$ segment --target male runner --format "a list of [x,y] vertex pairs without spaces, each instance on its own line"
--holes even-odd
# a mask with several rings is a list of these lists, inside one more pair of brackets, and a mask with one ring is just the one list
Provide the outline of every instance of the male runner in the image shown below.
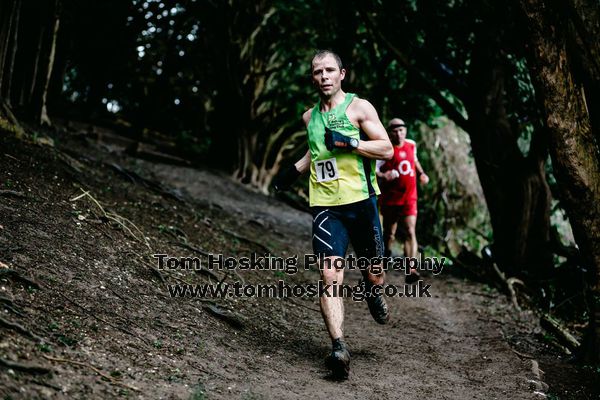
[[[401,236],[404,242],[404,257],[418,257],[418,246],[415,232],[417,216],[417,198],[416,171],[418,172],[421,184],[427,184],[429,180],[417,158],[416,142],[406,138],[407,130],[404,121],[398,118],[393,118],[388,125],[389,136],[394,147],[394,155],[392,159],[385,161],[381,160],[377,162],[377,175],[380,179],[382,194],[380,198],[381,211],[383,218],[383,230],[386,256],[391,256],[391,247],[395,238],[396,233],[399,223]],[[415,268],[411,268],[410,274],[406,276],[406,283],[416,283],[420,276]]]
[[[274,184],[275,190],[284,190],[301,174],[310,170],[309,198],[313,219],[313,252],[322,256],[321,278],[325,285],[343,284],[344,268],[335,268],[343,262],[350,241],[358,257],[371,257],[383,256],[382,232],[379,220],[376,199],[379,192],[375,172],[375,159],[389,159],[393,153],[393,148],[375,109],[369,102],[341,89],[341,84],[346,72],[338,55],[330,51],[319,51],[312,60],[312,81],[318,90],[320,102],[302,115],[307,128],[309,151],[288,170],[279,175]],[[342,298],[322,296],[320,300],[321,311],[332,342],[332,352],[327,358],[327,364],[336,378],[348,378],[350,356],[343,334],[344,311]],[[390,319],[386,303],[382,295],[367,297],[366,301],[372,316],[379,323],[384,324]],[[362,271],[367,293],[384,282],[384,273],[374,274],[369,270]]]

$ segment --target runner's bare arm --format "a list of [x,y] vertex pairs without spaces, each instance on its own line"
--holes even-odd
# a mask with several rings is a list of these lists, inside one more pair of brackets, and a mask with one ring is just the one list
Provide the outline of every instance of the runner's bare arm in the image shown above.
[[415,157],[415,164],[416,170],[417,170],[419,174],[425,174],[425,173],[419,161]]
[[310,151],[307,151],[305,155],[299,160],[294,164],[297,170],[300,174],[304,174],[306,172],[310,169],[311,158]]
[[419,161],[415,157],[415,167],[419,174],[419,180],[422,185],[424,185],[428,183],[429,182],[429,178],[425,172],[424,171]]
[[374,107],[367,101],[363,99],[356,99],[350,106],[348,110],[351,115],[351,119],[357,121],[360,128],[369,138],[369,140],[360,140],[358,148],[353,151],[368,158],[377,159],[382,159],[387,160],[392,158],[393,154],[393,148],[386,131],[380,120]]
[[[294,164],[296,168],[300,174],[304,174],[305,172],[309,171],[311,161],[310,150],[308,150],[303,157]],[[302,116],[303,122],[307,127],[310,120],[313,108],[311,108],[305,112]]]

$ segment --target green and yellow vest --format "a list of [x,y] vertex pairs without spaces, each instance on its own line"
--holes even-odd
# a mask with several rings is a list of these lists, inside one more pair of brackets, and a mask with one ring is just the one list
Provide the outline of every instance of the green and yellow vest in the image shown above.
[[375,160],[369,159],[350,151],[341,149],[327,150],[325,143],[325,127],[353,138],[368,140],[368,136],[361,131],[351,123],[346,114],[346,110],[356,96],[355,94],[347,93],[344,102],[338,105],[328,112],[321,112],[321,102],[314,107],[307,127],[309,148],[311,156],[309,192],[310,206],[332,206],[348,204],[363,200],[380,193],[375,174]]

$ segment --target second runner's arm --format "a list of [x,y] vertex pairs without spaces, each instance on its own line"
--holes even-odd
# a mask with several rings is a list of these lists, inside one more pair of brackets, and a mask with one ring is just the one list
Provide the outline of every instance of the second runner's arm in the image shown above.
[[415,157],[415,166],[419,175],[419,177],[420,183],[424,185],[428,183],[429,182],[429,178],[427,174],[424,171],[419,161]]

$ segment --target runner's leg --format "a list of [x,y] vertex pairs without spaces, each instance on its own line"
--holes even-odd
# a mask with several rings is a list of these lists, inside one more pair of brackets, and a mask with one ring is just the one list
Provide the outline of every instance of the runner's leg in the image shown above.
[[[321,279],[325,285],[337,284],[341,285],[343,281],[344,258],[349,240],[347,231],[340,219],[341,212],[335,208],[316,207],[312,209],[313,215],[313,252],[320,256],[321,268],[320,267]],[[329,289],[330,296],[320,296],[320,307],[325,324],[332,340],[337,339],[343,336],[344,309],[342,296],[333,297]]]
[[[324,284],[337,285],[343,283],[343,274],[345,263],[344,257],[347,249],[348,241],[348,233],[340,220],[343,215],[344,207],[319,208],[313,208],[313,251],[321,257],[321,278]],[[326,358],[326,364],[335,379],[344,379],[348,377],[350,362],[350,354],[343,338],[343,331],[344,313],[343,298],[339,296],[332,297],[332,287],[328,292],[329,296],[325,295],[320,297],[320,305],[323,318],[332,342],[332,351]]]
[[[323,296],[320,297],[320,306],[322,315],[329,334],[332,340],[343,337],[344,306],[342,296],[333,297],[331,287],[329,293],[331,297]],[[344,265],[344,259],[341,257],[326,257],[323,261],[323,266],[321,269],[321,279],[325,285],[340,285],[343,283],[344,269],[335,267],[340,265]]]
[[403,218],[403,222],[404,228],[406,232],[406,236],[404,240],[404,251],[406,257],[418,257],[418,247],[416,235],[416,225],[417,215],[408,215]]
[[391,256],[391,250],[393,243],[395,239],[398,226],[398,220],[396,216],[397,212],[395,209],[395,206],[382,206],[383,228],[383,237],[385,248],[384,256]]
[[[376,257],[382,257],[384,252],[384,245],[381,226],[375,196],[356,204],[353,208],[351,212],[347,213],[343,221],[348,231],[352,245],[358,258],[366,258],[370,260]],[[387,323],[389,319],[389,313],[385,299],[381,295],[373,297],[366,293],[366,298],[369,309],[375,321],[381,324]],[[369,292],[374,285],[384,286],[385,274],[381,261],[368,266],[370,267],[361,271],[365,283],[365,287]]]
[[[404,241],[404,247],[405,257],[416,260],[418,257],[418,246],[416,236],[416,223],[417,215],[407,215],[402,219],[402,224],[406,234]],[[412,284],[416,282],[421,278],[416,268],[417,264],[411,264],[410,274],[406,276],[406,282]]]

